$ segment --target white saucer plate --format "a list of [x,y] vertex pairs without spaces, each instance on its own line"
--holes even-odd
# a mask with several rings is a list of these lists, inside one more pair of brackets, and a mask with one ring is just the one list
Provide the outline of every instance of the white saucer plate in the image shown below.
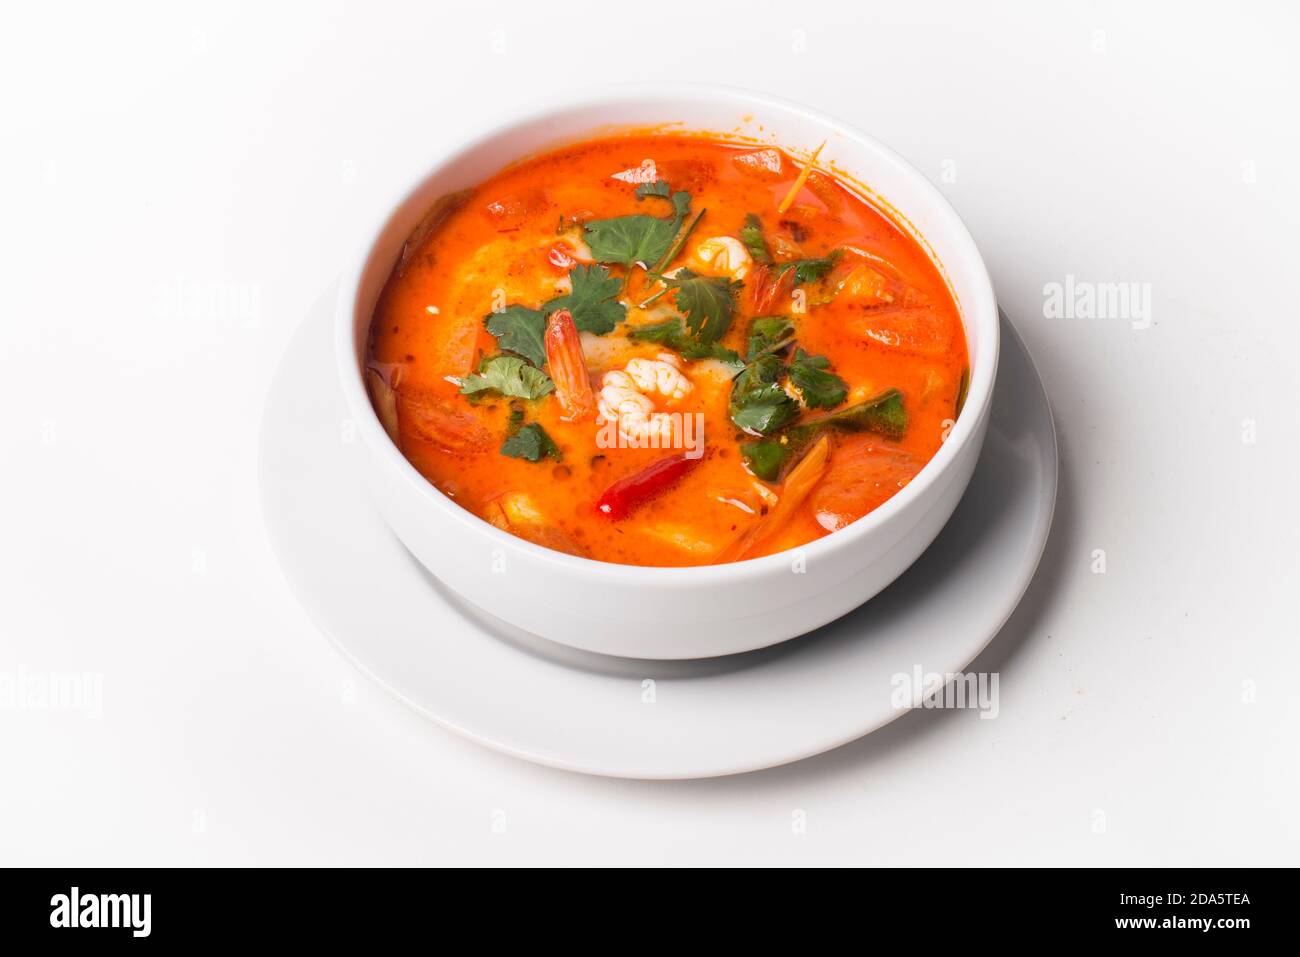
[[827,751],[879,728],[906,712],[895,703],[895,675],[959,673],[985,648],[1013,612],[1033,576],[1051,527],[1058,477],[1057,446],[1046,393],[1023,343],[1003,314],[1003,344],[988,438],[970,487],[948,526],[912,568],[868,604],[800,638],[751,653],[703,660],[649,661],[608,657],[559,646],[502,623],[451,594],[407,552],[373,508],[360,481],[351,431],[334,373],[331,290],[317,302],[290,344],[269,392],[261,434],[261,481],[264,519],[287,580],[314,621],[362,671],[398,698],[444,727],[505,753],[553,767],[601,775],[661,779],[710,777],[773,767]]

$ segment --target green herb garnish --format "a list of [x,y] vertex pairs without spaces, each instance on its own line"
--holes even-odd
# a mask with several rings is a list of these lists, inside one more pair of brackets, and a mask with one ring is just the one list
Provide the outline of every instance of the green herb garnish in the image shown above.
[[499,312],[486,316],[486,328],[498,341],[500,347],[525,358],[539,368],[543,366],[546,360],[544,342],[546,315],[541,311],[520,305],[512,305]]
[[626,308],[617,298],[620,291],[620,280],[611,276],[606,267],[580,265],[571,270],[572,292],[552,298],[537,309],[515,304],[486,317],[486,329],[496,337],[500,348],[524,357],[540,369],[546,363],[544,336],[547,316],[561,309],[570,309],[577,329],[599,335],[610,333],[626,316]]
[[899,389],[888,389],[873,398],[831,414],[803,422],[776,435],[743,444],[740,450],[754,476],[767,481],[776,481],[820,435],[829,430],[852,432],[873,432],[895,440],[901,438],[907,426],[907,416]]
[[790,423],[799,415],[799,403],[779,385],[786,371],[779,357],[769,354],[748,365],[734,381],[728,407],[730,417],[737,427],[753,434],[766,435]]
[[701,209],[698,213],[681,233],[673,244],[660,260],[652,267],[651,272],[657,274],[661,273],[679,254],[690,236],[694,231],[707,211],[706,209]]
[[620,280],[611,276],[607,268],[599,265],[578,265],[570,273],[572,292],[552,299],[543,305],[542,312],[547,315],[561,309],[568,309],[572,313],[576,329],[599,335],[607,334],[626,318],[626,307],[617,299],[621,286]]
[[788,370],[790,381],[798,388],[803,404],[810,408],[832,408],[843,402],[847,395],[848,389],[847,382],[830,370],[830,361],[827,357],[807,354],[802,348],[797,348]]
[[834,250],[825,257],[800,259],[792,260],[777,264],[775,268],[775,276],[778,277],[792,268],[795,272],[794,279],[795,285],[811,283],[818,281],[826,276],[842,256],[841,250]]
[[684,267],[672,277],[665,276],[659,277],[667,287],[676,293],[676,305],[683,314],[687,333],[703,344],[718,342],[730,327],[735,308],[735,297],[742,284],[724,277],[709,277],[699,276]]
[[780,316],[766,316],[756,318],[751,322],[746,353],[746,361],[752,362],[765,353],[774,351],[786,344],[794,337],[795,327],[791,319]]
[[754,262],[761,264],[770,264],[773,260],[764,236],[761,221],[755,213],[748,213],[745,222],[740,231],[740,238]]
[[744,362],[736,351],[721,346],[716,343],[706,344],[700,343],[688,334],[681,319],[673,318],[662,322],[640,327],[629,332],[629,338],[638,341],[647,341],[661,344],[678,352],[686,359],[693,360],[715,359],[724,363],[731,367],[733,372],[739,372],[744,366]]
[[500,450],[504,456],[519,458],[535,463],[548,456],[558,461],[562,460],[561,452],[554,441],[538,423],[530,423],[521,427],[506,439]]
[[547,374],[519,357],[501,354],[484,359],[476,373],[460,379],[460,393],[469,396],[477,396],[487,392],[494,392],[502,396],[532,400],[541,398],[554,390],[554,384]]
[[643,184],[636,189],[637,200],[653,197],[666,199],[673,207],[673,215],[667,218],[660,218],[644,214],[636,214],[585,223],[586,240],[594,258],[600,262],[621,264],[630,270],[636,264],[647,266],[658,263],[668,252],[690,209],[690,194],[684,191],[672,192],[667,181],[659,180],[653,183]]

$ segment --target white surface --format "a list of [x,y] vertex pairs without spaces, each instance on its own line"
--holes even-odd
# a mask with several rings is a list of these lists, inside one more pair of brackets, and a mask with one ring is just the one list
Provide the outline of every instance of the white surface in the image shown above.
[[[587,651],[633,658],[678,659],[714,657],[759,649],[810,631],[859,606],[897,578],[930,545],[958,504],[983,449],[998,358],[1000,320],[990,277],[970,233],[943,196],[921,173],[887,147],[843,121],[786,101],[712,85],[620,84],[611,91],[541,97],[483,131],[425,157],[415,176],[390,187],[402,199],[383,204],[339,280],[334,339],[344,414],[352,419],[366,486],[383,518],[415,557],[458,596],[529,633]],[[670,122],[691,130],[718,130],[754,141],[814,149],[823,141],[822,161],[870,184],[932,250],[962,311],[970,357],[969,391],[962,413],[939,449],[906,487],[852,526],[800,548],[802,574],[791,574],[791,556],[773,555],[704,567],[648,568],[587,561],[535,545],[472,516],[428,482],[403,456],[377,418],[362,373],[375,303],[411,235],[439,199],[467,188],[511,161],[619,125],[644,127]],[[502,569],[509,570],[509,587],[503,587]]]
[[[901,717],[915,697],[899,699],[898,676],[957,674],[983,650],[1015,608],[1039,561],[1049,528],[1058,480],[1057,449],[1045,392],[1017,335],[1006,325],[986,448],[958,511],[916,566],[875,599],[823,628],[766,650],[691,661],[652,661],[613,657],[560,646],[482,612],[430,575],[393,533],[365,490],[361,442],[340,442],[339,422],[349,415],[331,360],[332,295],[319,299],[292,340],[268,396],[260,447],[263,516],[286,577],[312,618],[369,677],[437,723],[493,748],[553,767],[609,776],[654,779],[702,778],[772,767],[829,750]],[[497,588],[517,588],[516,562],[512,557],[496,577]],[[979,702],[991,721],[998,716],[998,697],[987,692]],[[832,559],[809,556],[805,575]]]
[[[641,34],[634,6],[445,12],[443,6],[247,6],[15,9],[0,32],[0,77],[8,96],[0,162],[5,315],[0,338],[6,418],[0,671],[95,671],[103,675],[103,717],[63,711],[0,711],[0,859],[7,863],[679,862],[1296,863],[1300,855],[1297,666],[1297,350],[1300,340],[1293,276],[1300,203],[1293,6],[1083,5],[1050,16],[1035,8],[843,4],[740,16],[721,7],[663,3],[655,17],[675,32],[645,56],[626,55]],[[656,784],[593,779],[529,766],[439,731],[361,679],[316,631],[287,590],[261,526],[256,479],[257,416],[280,353],[387,182],[421,146],[509,103],[520,85],[666,77],[749,83],[845,116],[893,146],[939,182],[982,245],[1004,308],[1017,319],[1054,400],[1064,468],[1056,528],[1025,627],[998,637],[978,665],[1001,673],[1001,717],[984,722],[971,712],[916,712],[844,750],[766,773],[700,782]],[[1042,287],[1065,278],[1151,283],[1155,321],[1143,331],[1116,320],[1042,320]],[[257,288],[256,322],[246,323],[228,293]],[[1090,572],[1094,549],[1106,550],[1107,574]],[[1242,442],[1244,419],[1256,422],[1257,442]]]

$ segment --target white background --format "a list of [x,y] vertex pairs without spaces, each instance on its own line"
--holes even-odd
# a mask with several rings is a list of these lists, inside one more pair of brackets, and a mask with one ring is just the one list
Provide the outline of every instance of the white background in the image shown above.
[[[0,674],[101,673],[103,716],[56,710],[0,709],[0,864],[431,863],[1300,863],[1297,497],[1300,318],[1296,290],[1300,190],[1294,5],[1078,4],[1048,13],[1040,5],[577,3],[403,4],[19,5],[0,28],[0,260],[3,264]],[[798,765],[726,780],[652,784],[578,777],[501,757],[435,728],[367,684],[311,625],[287,589],[260,523],[256,447],[262,400],[285,344],[380,205],[435,147],[535,91],[654,79],[721,81],[774,93],[835,113],[893,145],[942,187],[981,244],[1000,298],[1039,362],[1055,407],[1064,467],[1056,528],[1017,634],[1003,632],[976,667],[1001,672],[1001,717],[981,722],[972,712],[915,712],[867,739]],[[1043,318],[1043,287],[1070,274],[1082,281],[1150,283],[1154,322]],[[792,834],[793,810],[807,812],[807,834]],[[506,833],[492,832],[494,810],[507,812]]]

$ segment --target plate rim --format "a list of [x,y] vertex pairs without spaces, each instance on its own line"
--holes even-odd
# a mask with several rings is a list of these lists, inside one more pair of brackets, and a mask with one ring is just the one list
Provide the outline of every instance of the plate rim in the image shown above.
[[[267,518],[273,503],[266,475],[270,405],[295,345],[313,321],[330,326],[337,283],[333,284],[315,301],[289,339],[266,392],[258,434],[257,476],[262,524],[284,581],[314,627],[324,634],[346,661],[390,696],[437,726],[494,751],[549,768],[601,777],[642,780],[690,780],[746,774],[794,763],[837,749],[885,727],[914,708],[893,708],[879,720],[871,721],[842,734],[752,760],[736,762],[717,761],[706,767],[695,765],[670,770],[626,764],[597,763],[533,747],[523,746],[474,728],[436,710],[389,683],[353,649],[326,619],[321,603],[310,598],[308,584],[298,579],[289,559],[292,550],[282,541],[283,527]],[[1039,490],[1038,499],[1045,502],[1037,544],[1016,579],[1016,588],[1007,590],[979,645],[960,653],[965,659],[950,670],[956,674],[977,659],[1001,632],[1023,600],[1040,567],[1053,528],[1058,499],[1060,471],[1059,442],[1049,393],[1025,341],[1000,306],[999,317],[1005,328],[1004,351],[1011,340],[1024,358],[1041,397],[1049,451],[1044,460],[1048,465],[1047,486]],[[384,522],[373,503],[365,502],[376,523]],[[512,651],[523,659],[532,657],[528,651],[516,648]],[[607,680],[594,675],[591,680]]]

